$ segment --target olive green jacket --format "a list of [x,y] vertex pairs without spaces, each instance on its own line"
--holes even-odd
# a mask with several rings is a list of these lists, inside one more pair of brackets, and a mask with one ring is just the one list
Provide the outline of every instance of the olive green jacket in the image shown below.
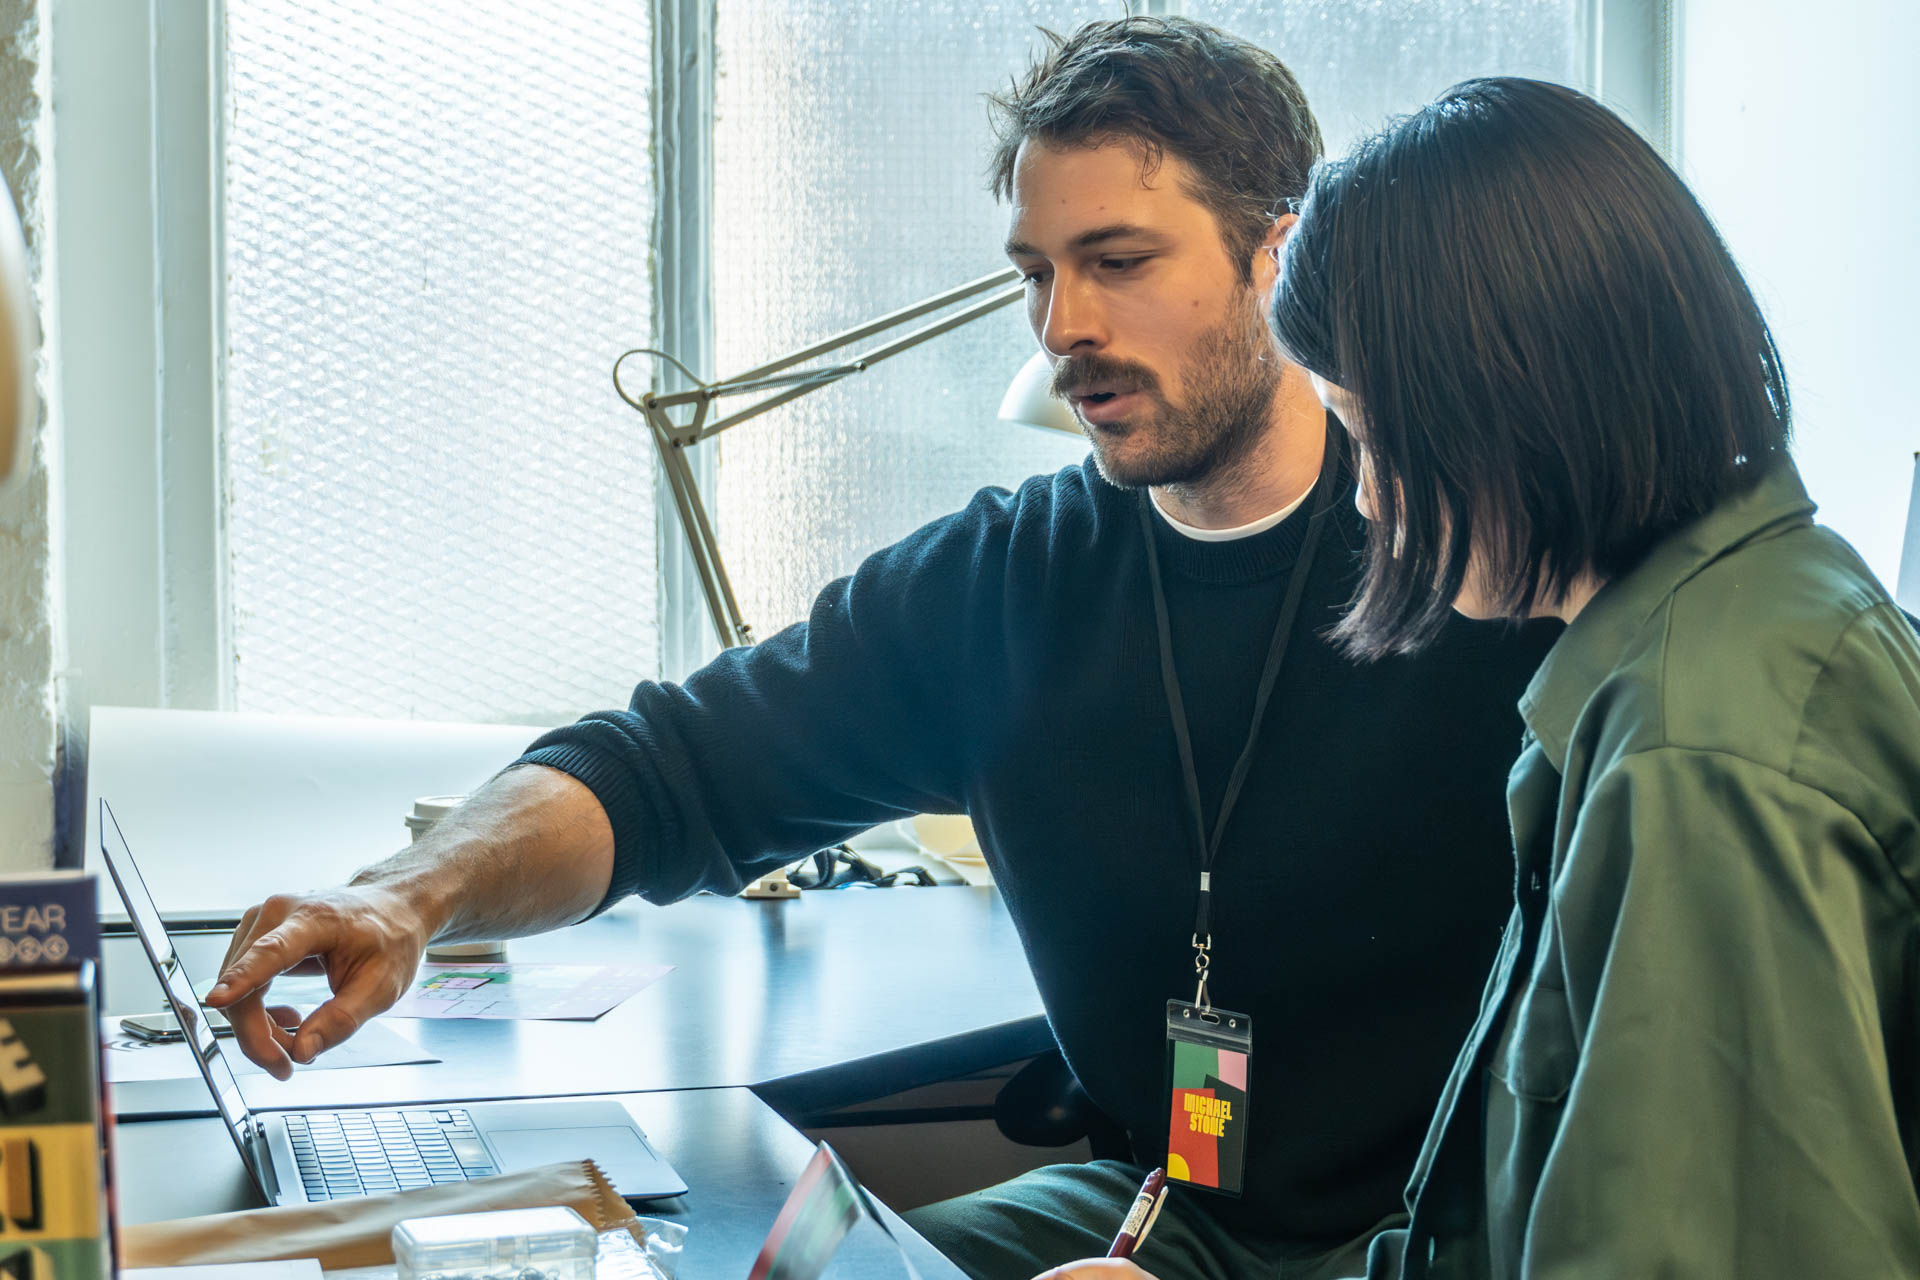
[[1450,1278],[1735,1277],[1746,1280],[1920,1276],[1920,999],[1920,646],[1908,621],[1847,543],[1811,522],[1812,505],[1791,465],[1782,461],[1756,488],[1661,542],[1639,567],[1601,589],[1554,646],[1520,704],[1530,732],[1508,783],[1517,862],[1516,905],[1478,1019],[1446,1088],[1410,1188],[1411,1228],[1377,1242],[1374,1272]]

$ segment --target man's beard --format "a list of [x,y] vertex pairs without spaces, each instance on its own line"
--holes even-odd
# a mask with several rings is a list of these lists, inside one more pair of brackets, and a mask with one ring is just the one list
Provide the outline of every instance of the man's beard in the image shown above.
[[[1121,488],[1192,485],[1214,477],[1241,461],[1267,430],[1282,371],[1266,330],[1252,306],[1232,308],[1244,321],[1229,320],[1200,336],[1182,370],[1186,401],[1178,406],[1167,400],[1153,371],[1136,363],[1114,360],[1096,353],[1068,357],[1056,366],[1052,383],[1056,396],[1069,388],[1096,383],[1143,394],[1155,407],[1117,424],[1124,433],[1120,440],[1105,440],[1106,429],[1080,423],[1092,444],[1095,461],[1104,479]],[[1149,443],[1145,450],[1126,451],[1120,444]]]

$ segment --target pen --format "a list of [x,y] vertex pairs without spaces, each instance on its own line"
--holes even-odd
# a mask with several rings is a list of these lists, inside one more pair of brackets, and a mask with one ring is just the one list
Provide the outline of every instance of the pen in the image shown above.
[[1151,1229],[1166,1195],[1166,1173],[1164,1168],[1155,1168],[1146,1178],[1119,1229],[1106,1256],[1117,1259],[1129,1259]]

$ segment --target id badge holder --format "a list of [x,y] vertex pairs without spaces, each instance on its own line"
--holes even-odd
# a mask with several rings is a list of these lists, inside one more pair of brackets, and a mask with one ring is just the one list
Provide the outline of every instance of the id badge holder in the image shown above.
[[1230,1196],[1242,1193],[1250,1094],[1251,1024],[1248,1016],[1211,1006],[1173,1000],[1167,1003],[1167,1079],[1169,1098],[1169,1124],[1166,1165],[1168,1180]]

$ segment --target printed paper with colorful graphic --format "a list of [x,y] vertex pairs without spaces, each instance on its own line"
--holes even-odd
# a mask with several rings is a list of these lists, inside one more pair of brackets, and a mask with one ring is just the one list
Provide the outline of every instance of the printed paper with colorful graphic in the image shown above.
[[1239,1194],[1242,1185],[1248,1102],[1248,1054],[1211,1045],[1171,1040],[1171,1101],[1167,1164],[1168,1178],[1230,1194]]
[[576,965],[533,963],[421,965],[412,989],[389,1010],[389,1016],[417,1018],[572,1020],[594,1020],[671,971],[671,965]]

